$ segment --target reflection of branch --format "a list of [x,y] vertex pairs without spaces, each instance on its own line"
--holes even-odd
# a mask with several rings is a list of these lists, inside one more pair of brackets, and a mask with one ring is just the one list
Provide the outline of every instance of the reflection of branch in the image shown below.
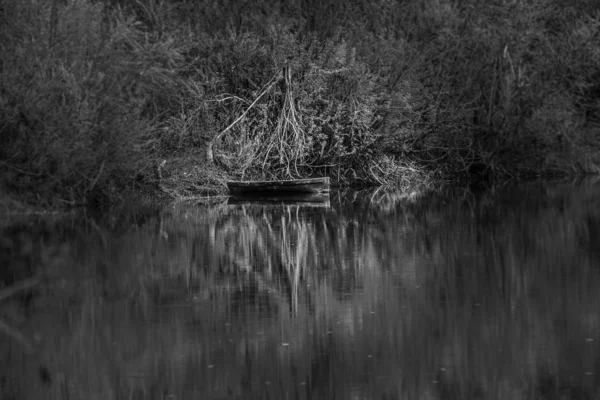
[[3,332],[9,336],[13,338],[23,346],[29,353],[33,352],[33,345],[30,340],[25,337],[21,332],[11,327],[4,322],[0,318],[0,332]]
[[11,286],[0,291],[0,302],[4,300],[13,296],[20,291],[22,291],[33,287],[37,285],[40,281],[39,277],[34,277],[34,278],[23,280],[14,284]]
[[258,288],[267,292],[269,296],[274,297],[276,301],[284,303],[285,298],[279,293],[281,289],[271,284],[265,279],[262,278],[260,274],[252,270],[246,270],[245,273],[247,273],[248,277],[254,280]]
[[[34,277],[34,278],[23,280],[16,283],[11,286],[0,291],[0,302],[1,302],[13,296],[19,292],[29,289],[37,285],[40,281],[40,277]],[[33,352],[33,345],[30,340],[25,337],[21,332],[14,328],[13,328],[0,319],[0,331],[11,337],[21,344],[29,353]]]
[[[299,299],[299,290],[304,268],[307,262],[308,246],[308,240],[307,225],[299,220],[298,208],[289,206],[286,210],[285,218],[282,216],[282,223],[281,258],[282,265],[287,278],[289,292],[289,297],[292,314],[293,316],[297,315]],[[293,226],[297,226],[297,229],[292,229]],[[288,230],[290,231],[288,236]]]

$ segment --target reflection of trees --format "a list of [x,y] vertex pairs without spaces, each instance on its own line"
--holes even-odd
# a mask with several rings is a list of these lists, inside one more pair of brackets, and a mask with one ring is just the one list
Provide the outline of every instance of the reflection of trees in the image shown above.
[[126,398],[175,395],[180,398],[261,398],[344,398],[359,397],[386,398],[561,398],[573,393],[594,394],[599,385],[600,273],[596,248],[599,195],[593,187],[574,188],[568,185],[482,193],[457,190],[414,198],[388,192],[331,193],[331,208],[225,205],[169,208],[159,216],[114,234],[99,222],[68,236],[68,254],[55,264],[53,293],[45,289],[41,298],[51,314],[34,314],[30,326],[43,331],[51,372],[62,379],[72,397],[89,393]]
[[363,270],[379,270],[383,267],[381,254],[396,247],[396,243],[389,240],[396,232],[385,232],[388,228],[382,225],[380,230],[373,221],[362,220],[369,217],[365,212],[347,215],[332,210],[324,212],[300,206],[287,205],[274,207],[252,206],[239,206],[235,208],[221,209],[213,214],[207,214],[208,225],[200,232],[193,230],[191,264],[193,270],[202,270],[207,279],[232,282],[238,280],[257,282],[258,286],[272,293],[279,293],[287,302],[292,312],[296,313],[304,298],[304,306],[315,301],[307,298],[309,286],[313,294],[326,276],[331,287],[340,299],[356,291],[361,283],[358,278]]
[[[284,298],[293,314],[297,312],[299,300],[305,293],[307,278],[306,271],[314,269],[319,263],[319,253],[323,253],[323,245],[318,242],[317,225],[315,220],[310,218],[297,206],[264,207],[258,206],[239,206],[234,209],[230,208],[231,212],[218,215],[208,224],[210,242],[203,241],[200,237],[194,239],[193,256],[193,264],[201,269],[214,280],[241,280],[252,283],[257,290],[270,293],[268,297],[274,301]],[[252,297],[243,297],[245,303],[252,302]]]
[[[317,332],[330,329],[333,320],[345,325],[344,334],[321,338],[317,336],[296,345],[315,354],[303,368],[328,377],[323,383],[315,377],[308,380],[313,391],[326,394],[328,385],[357,368],[357,360],[368,360],[368,354],[379,353],[378,369],[383,372],[401,369],[407,380],[400,379],[408,393],[423,391],[435,378],[440,396],[471,396],[490,394],[513,399],[528,393],[593,392],[595,383],[586,382],[586,373],[600,373],[595,366],[599,357],[593,332],[598,328],[598,286],[599,276],[595,242],[598,212],[589,206],[598,200],[592,187],[575,192],[569,184],[563,188],[540,186],[484,194],[458,190],[413,199],[387,192],[332,193],[332,208],[326,212],[292,207],[284,208],[246,207],[196,211],[195,221],[204,220],[189,231],[195,251],[191,270],[202,270],[207,280],[227,282],[239,289],[250,281],[263,296],[238,296],[231,304],[245,304],[244,313],[252,312],[254,303],[286,305],[270,315],[287,309],[300,316],[310,313]],[[361,295],[388,317],[368,322],[368,309]],[[548,378],[548,372],[576,375],[569,384]],[[277,344],[278,330],[271,331],[270,343]],[[248,356],[261,360],[265,356],[257,351]],[[353,337],[352,345],[342,337]]]

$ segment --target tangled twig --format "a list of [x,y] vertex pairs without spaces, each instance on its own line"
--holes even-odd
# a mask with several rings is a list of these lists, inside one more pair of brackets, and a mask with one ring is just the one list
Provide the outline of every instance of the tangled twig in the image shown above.
[[282,77],[280,73],[279,73],[274,76],[266,86],[265,90],[255,99],[241,115],[222,131],[218,134],[215,137],[209,144],[207,150],[207,158],[209,162],[213,162],[214,158],[213,148],[214,144],[218,140],[241,120],[244,118],[244,117],[254,106],[274,85],[280,81]]

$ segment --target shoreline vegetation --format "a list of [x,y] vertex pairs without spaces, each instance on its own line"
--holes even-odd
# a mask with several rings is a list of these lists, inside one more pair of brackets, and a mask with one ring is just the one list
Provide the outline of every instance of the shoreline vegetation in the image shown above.
[[503,180],[600,172],[600,4],[594,0],[569,1],[559,0],[492,0],[484,3],[474,0],[338,1],[334,0],[260,1],[210,0],[4,0],[0,8],[0,187],[13,198],[39,207],[64,208],[80,205],[104,207],[134,197],[182,198],[187,196],[223,194],[226,180],[303,178],[327,175],[337,184],[357,186],[432,187],[443,181],[487,187]]

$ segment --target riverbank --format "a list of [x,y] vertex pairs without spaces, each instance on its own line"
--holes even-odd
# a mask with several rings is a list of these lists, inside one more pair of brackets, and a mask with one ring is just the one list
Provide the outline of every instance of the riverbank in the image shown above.
[[600,6],[593,2],[580,2],[575,6],[560,0],[531,0],[514,4],[497,0],[483,6],[474,0],[458,2],[447,0],[392,2],[355,0],[342,4],[329,0],[317,3],[266,1],[249,10],[241,4],[214,1],[78,0],[45,2],[8,0],[0,16],[0,184],[20,201],[44,208],[104,207],[140,196],[173,198],[224,193],[224,182],[231,179],[275,179],[329,175],[336,184],[358,186],[430,187],[450,182],[488,187],[504,180],[599,172],[600,89],[597,78],[600,73]]

